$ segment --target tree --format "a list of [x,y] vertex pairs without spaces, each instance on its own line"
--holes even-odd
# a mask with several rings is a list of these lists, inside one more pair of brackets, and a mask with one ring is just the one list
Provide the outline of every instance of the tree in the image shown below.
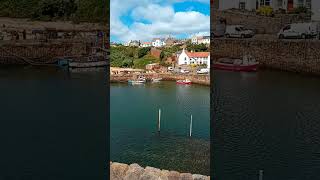
[[186,49],[189,51],[201,52],[208,51],[209,51],[209,48],[204,44],[190,44],[192,43],[188,44],[187,45]]
[[150,47],[142,47],[144,48],[139,48],[138,51],[138,58],[141,58],[149,53],[151,49]]

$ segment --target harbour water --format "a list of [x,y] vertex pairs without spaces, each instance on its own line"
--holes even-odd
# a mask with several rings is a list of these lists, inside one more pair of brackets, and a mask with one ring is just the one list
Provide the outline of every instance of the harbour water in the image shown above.
[[214,135],[213,139],[214,147],[213,151],[214,159],[214,174],[213,178],[217,179],[232,180],[259,180],[259,170],[263,170],[263,180],[286,180],[319,179],[320,175],[320,125],[319,121],[320,117],[320,78],[309,76],[283,72],[269,71],[261,71],[257,73],[246,73],[219,71],[214,71],[214,116],[213,127]]
[[106,161],[103,157],[106,157],[107,147],[106,141],[107,103],[107,88],[105,72],[72,73],[55,68],[35,67],[28,66],[14,67],[4,67],[0,66],[0,110],[1,114],[0,119],[0,140],[1,144],[0,153],[0,179],[62,179],[103,179],[104,169]]
[[[159,83],[140,85],[132,85],[116,83],[111,84],[110,106],[111,106],[110,118],[111,134],[111,161],[121,162],[130,164],[137,163],[142,166],[151,166],[156,168],[209,175],[210,173],[210,114],[209,110],[210,106],[210,88],[206,86],[194,85],[178,85],[174,82],[165,82],[163,81]],[[161,109],[161,123],[160,134],[157,133],[158,109]],[[189,137],[190,117],[192,113],[193,117],[193,128],[192,137]]]

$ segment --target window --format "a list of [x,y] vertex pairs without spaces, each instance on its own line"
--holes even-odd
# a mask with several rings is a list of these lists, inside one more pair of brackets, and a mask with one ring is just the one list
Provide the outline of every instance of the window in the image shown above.
[[288,26],[284,27],[283,30],[283,31],[288,30],[291,28],[289,24]]
[[260,6],[270,6],[271,4],[271,0],[261,0],[260,2]]
[[271,5],[270,1],[272,0],[265,0],[265,6],[270,6]]
[[240,2],[239,5],[239,9],[244,10],[245,10],[245,2]]

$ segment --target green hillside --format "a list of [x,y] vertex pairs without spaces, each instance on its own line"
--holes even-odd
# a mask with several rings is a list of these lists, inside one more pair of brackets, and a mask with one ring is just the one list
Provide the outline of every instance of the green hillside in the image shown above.
[[[0,17],[25,18],[30,18],[32,19],[49,21],[54,20],[71,20],[75,22],[101,22],[102,19],[105,23],[109,18],[109,0],[0,0]],[[105,1],[105,7],[106,11],[107,12],[103,13],[104,5]],[[107,17],[102,17],[105,15]]]

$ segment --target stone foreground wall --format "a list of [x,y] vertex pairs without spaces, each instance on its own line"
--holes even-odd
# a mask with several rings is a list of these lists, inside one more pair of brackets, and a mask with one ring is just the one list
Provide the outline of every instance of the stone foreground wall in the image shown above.
[[81,42],[49,42],[45,43],[35,42],[25,42],[21,43],[17,42],[6,42],[0,42],[0,64],[26,64],[25,59],[27,59],[36,63],[42,63],[46,62],[48,63],[52,63],[57,59],[53,59],[57,57],[70,56],[75,56],[83,54],[87,54],[91,51],[89,50],[90,44]]
[[137,164],[133,164],[129,165],[115,162],[110,162],[110,180],[210,180],[210,176],[205,176],[197,174],[184,173],[180,173],[176,171],[161,170],[156,168],[150,167],[143,168]]
[[240,39],[215,39],[212,44],[212,57],[223,57],[240,58],[246,55],[251,55],[259,62],[261,67],[269,68],[287,71],[320,75],[320,41],[314,40],[274,40]]

